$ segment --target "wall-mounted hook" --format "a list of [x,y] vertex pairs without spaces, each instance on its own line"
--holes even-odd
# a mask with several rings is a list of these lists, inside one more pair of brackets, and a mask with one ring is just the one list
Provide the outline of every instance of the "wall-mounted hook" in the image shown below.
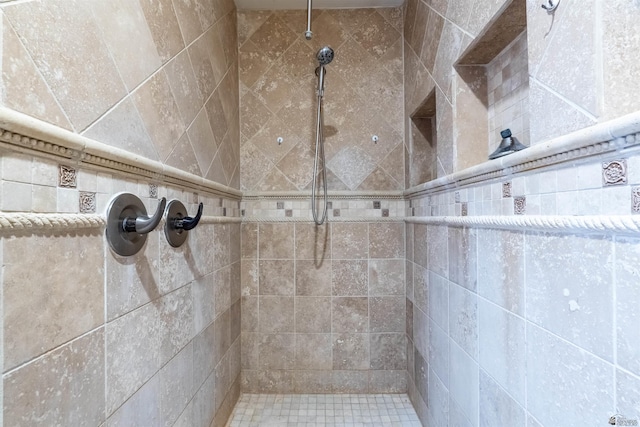
[[129,193],[120,193],[115,196],[108,205],[107,212],[107,218],[106,237],[111,248],[118,254],[122,256],[130,256],[136,254],[142,247],[146,240],[147,234],[157,227],[161,220],[166,206],[166,198],[162,198],[155,213],[152,217],[148,217],[145,206],[137,196]]
[[549,13],[553,13],[557,8],[560,2],[560,0],[547,0],[547,4],[542,4],[541,7],[547,11]]
[[200,220],[203,212],[203,204],[200,203],[195,217],[191,217],[187,216],[187,211],[184,205],[179,200],[173,200],[168,203],[165,227],[165,235],[169,244],[173,247],[180,247],[186,240],[188,231],[196,227]]

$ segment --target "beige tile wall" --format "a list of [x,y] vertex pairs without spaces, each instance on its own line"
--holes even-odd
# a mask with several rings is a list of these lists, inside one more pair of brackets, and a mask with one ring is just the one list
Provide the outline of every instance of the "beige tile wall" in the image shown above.
[[400,223],[333,223],[318,227],[311,223],[280,223],[272,224],[242,223],[242,390],[247,392],[298,393],[349,392],[406,392],[404,268],[404,225]]
[[[521,107],[522,115],[517,111],[489,112],[492,127],[489,147],[497,145],[493,131],[509,126],[522,131],[522,140],[537,144],[582,128],[636,111],[640,108],[640,103],[631,88],[636,87],[632,76],[638,65],[629,59],[640,44],[634,32],[621,30],[621,23],[632,21],[640,15],[640,8],[637,4],[623,0],[605,3],[595,0],[587,2],[566,1],[552,14],[545,13],[537,0],[514,0],[526,8],[527,24],[526,44],[519,52],[526,51],[529,95]],[[459,96],[454,65],[466,49],[508,2],[504,0],[471,0],[430,2],[422,0],[408,0],[405,5],[404,48],[405,76],[405,135],[411,136],[410,117],[434,89],[437,97],[437,158],[410,159],[408,164],[426,171],[437,168],[436,176],[440,177],[470,166],[465,155],[473,145],[472,134],[464,127],[470,113],[458,114],[454,107]],[[489,92],[499,86],[497,80],[489,80]],[[494,121],[506,113],[501,127]],[[483,109],[497,100],[493,100],[478,108]],[[414,177],[421,173],[406,171]],[[530,115],[527,128],[527,109]]]
[[[335,50],[335,59],[327,68],[324,108],[325,112],[325,148],[329,188],[335,190],[397,190],[404,189],[402,103],[402,9],[392,9],[358,9],[314,10],[313,21],[314,35],[312,41],[306,41],[303,35],[306,19],[305,11],[239,11],[239,65],[240,77],[242,189],[263,191],[286,190],[305,190],[311,187],[315,138],[317,77],[313,74],[317,66],[316,53],[321,46],[329,45]],[[374,135],[380,137],[377,143],[371,142]],[[282,144],[276,143],[279,137],[283,138]]]
[[[3,414],[0,425],[178,425],[207,427],[224,425],[240,392],[240,225],[200,225],[180,250],[169,247],[161,228],[151,233],[142,252],[126,259],[112,254],[101,232],[23,234],[2,237],[3,337]],[[240,188],[237,43],[237,17],[233,1],[189,2],[183,0],[88,2],[78,0],[0,2],[0,23],[2,34],[2,105],[93,139],[231,187]],[[112,195],[123,190],[138,195],[152,212],[161,196],[185,201],[191,213],[202,200],[206,215],[239,216],[239,202],[99,170],[77,170],[74,185],[59,185],[59,166],[75,169],[73,164],[2,150],[0,207],[3,212],[71,213],[103,213]]]
[[78,0],[2,2],[0,9],[2,33],[2,105],[107,144],[235,188],[239,188],[239,133],[236,12],[233,0],[220,0],[203,4],[178,0],[89,2]]
[[[630,283],[637,284],[639,239],[617,235],[541,233],[519,230],[496,230],[407,224],[407,315],[409,394],[424,425],[476,426],[481,425],[524,425],[525,419],[536,420],[535,425],[552,425],[560,415],[571,425],[587,425],[594,419],[606,420],[616,412],[633,421],[640,416],[637,406],[629,403],[637,400],[640,381],[637,359],[640,349],[637,344],[637,314],[633,309],[640,296]],[[590,391],[582,397],[576,397],[574,389]]]
[[[424,425],[552,425],[559,416],[571,425],[585,425],[618,413],[635,420],[640,414],[630,401],[637,400],[640,372],[628,356],[639,353],[634,338],[638,317],[630,307],[638,301],[638,294],[629,290],[629,278],[638,272],[628,264],[640,247],[638,240],[618,235],[559,234],[407,224],[406,278],[409,393]],[[640,45],[635,33],[622,30],[620,25],[637,18],[640,8],[632,2],[562,1],[554,16],[541,9],[539,1],[527,0],[527,34],[510,48],[527,54],[530,140],[532,145],[640,109],[634,83],[628,74],[637,69],[637,61],[628,59]],[[640,212],[636,156],[631,153],[594,158],[581,163],[530,172],[507,179],[420,196],[409,201],[408,215],[425,216],[493,215],[627,215]],[[409,0],[405,6],[405,107],[408,117],[434,89],[437,97],[437,177],[458,170],[460,128],[454,107],[459,100],[453,63],[507,1],[435,1]],[[499,56],[488,68],[488,109],[493,130],[506,127],[518,128],[518,123],[496,122],[496,90],[502,83],[490,78],[503,65]],[[587,399],[577,399],[574,390],[589,390]],[[519,91],[509,90],[503,93],[508,104]],[[421,165],[411,158],[409,165]]]
[[525,145],[529,146],[529,93],[528,84],[529,76],[528,69],[527,40],[526,33],[523,33],[487,65],[487,77],[489,128],[488,151],[490,154],[497,148],[501,141],[500,131],[509,128],[517,139]]
[[[223,426],[240,393],[240,224],[200,225],[191,232],[185,245],[178,249],[169,247],[161,227],[151,233],[142,251],[131,258],[114,255],[105,242],[103,230],[4,234],[1,240],[3,311],[2,309],[3,425],[150,425]],[[154,211],[159,197],[182,200],[191,212],[195,212],[197,203],[204,202],[206,215],[239,215],[239,202],[101,171],[75,170],[75,188],[59,186],[59,165],[53,161],[3,151],[0,163],[3,191],[2,212],[79,213],[81,193],[94,195],[96,213],[103,214],[112,195],[123,190],[138,195],[145,203],[148,212]]]

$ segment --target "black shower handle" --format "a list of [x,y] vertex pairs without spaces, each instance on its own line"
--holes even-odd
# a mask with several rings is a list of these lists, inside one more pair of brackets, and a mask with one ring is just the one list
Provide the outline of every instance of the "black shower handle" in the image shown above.
[[198,211],[195,217],[189,217],[189,216],[182,218],[175,218],[173,226],[175,229],[180,229],[188,231],[196,227],[200,220],[202,216],[203,212],[203,203],[199,203]]

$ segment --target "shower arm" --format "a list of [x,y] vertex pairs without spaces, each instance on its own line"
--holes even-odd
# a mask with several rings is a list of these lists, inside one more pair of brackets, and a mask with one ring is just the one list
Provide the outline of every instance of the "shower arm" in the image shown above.
[[308,0],[307,21],[307,29],[305,32],[305,37],[307,40],[311,40],[312,36],[311,26],[312,16],[312,0]]

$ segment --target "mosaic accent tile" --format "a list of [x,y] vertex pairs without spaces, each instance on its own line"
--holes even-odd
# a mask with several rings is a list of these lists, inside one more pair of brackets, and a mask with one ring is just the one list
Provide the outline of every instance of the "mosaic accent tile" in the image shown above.
[[245,209],[241,209],[241,215],[242,217],[246,216],[246,212]]
[[631,189],[632,193],[632,213],[640,213],[640,186],[638,187],[634,187]]
[[526,206],[526,199],[525,195],[520,197],[515,197],[514,200],[514,214],[519,215],[523,215],[525,214]]
[[227,216],[227,209],[228,208],[224,207],[222,209],[222,216]]
[[293,216],[293,212],[292,209],[286,209],[285,212],[285,216],[287,217],[291,217]]
[[156,184],[149,184],[149,197],[152,198],[157,198],[158,196],[158,185]]
[[454,197],[455,203],[460,203],[461,199],[460,193],[461,192],[457,191],[454,193]]
[[504,198],[508,198],[512,196],[512,183],[510,182],[504,182],[502,185],[502,197]]
[[382,209],[382,217],[389,217],[389,209]]
[[627,183],[627,163],[625,159],[620,160],[616,160],[609,162],[603,162],[602,165],[603,182],[603,186],[624,185]]
[[380,209],[381,207],[381,202],[379,201],[374,201],[373,204],[373,208],[376,209]]
[[461,211],[461,216],[468,216],[468,206],[467,202],[463,202],[462,204]]
[[340,209],[334,209],[333,212],[333,216],[336,217],[340,217]]
[[277,202],[277,209],[284,209],[284,202]]
[[59,168],[59,186],[69,188],[77,188],[77,170],[68,166],[60,165]]
[[96,213],[96,193],[92,192],[79,192],[79,209],[80,213]]

